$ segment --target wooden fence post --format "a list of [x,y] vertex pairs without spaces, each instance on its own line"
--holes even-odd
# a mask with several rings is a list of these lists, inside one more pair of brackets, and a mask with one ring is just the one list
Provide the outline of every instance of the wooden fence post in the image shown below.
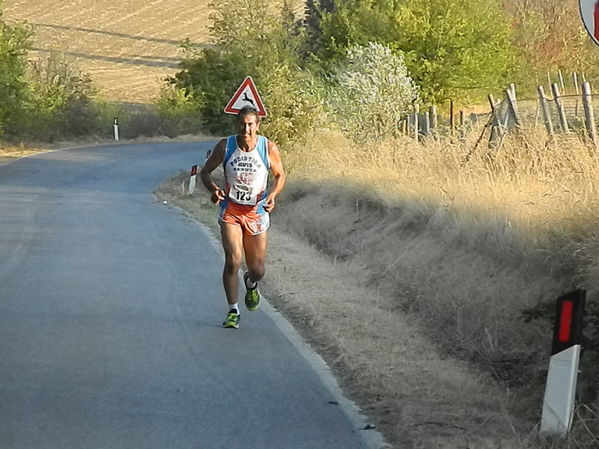
[[564,79],[561,70],[562,69],[558,70],[558,77],[562,93],[565,94],[566,94]]
[[510,83],[509,85],[509,89],[510,89],[513,95],[514,99],[516,99],[516,90],[515,83]]
[[489,138],[489,148],[495,148],[495,143],[499,136],[500,131],[499,130],[499,119],[497,110],[495,105],[495,101],[491,93],[490,95],[489,93],[488,98],[490,104],[492,117],[491,120],[491,130]]
[[449,119],[450,129],[450,136],[452,136],[455,128],[454,113],[454,104],[453,100],[450,100],[450,112],[449,110],[450,115]]
[[427,137],[431,134],[430,117],[430,112],[427,110],[424,115],[423,134],[423,135]]
[[543,112],[545,126],[549,137],[552,138],[554,137],[554,131],[550,113],[549,108],[547,103],[547,99],[545,95],[543,86],[539,85],[537,88],[539,96],[539,100],[542,112]]
[[511,113],[517,128],[521,128],[521,124],[522,124],[517,107],[515,92],[511,89],[513,88],[509,88],[505,91],[508,102],[508,108],[510,113]]
[[459,112],[459,116],[460,136],[460,140],[465,140],[466,134],[465,125],[465,121],[464,112],[465,111],[461,110]]
[[430,124],[432,132],[434,137],[438,137],[438,119],[437,110],[436,106],[432,105],[429,108]]
[[419,142],[419,105],[415,103],[414,110],[414,137],[416,142]]
[[594,113],[592,103],[592,98],[591,87],[589,82],[585,82],[582,86],[583,93],[582,98],[585,115],[585,123],[587,130],[588,135],[594,146],[597,150],[597,142],[596,127],[594,117]]
[[579,101],[578,97],[580,94],[580,90],[578,81],[578,77],[576,72],[575,71],[572,75],[573,84],[575,93],[576,95],[575,110],[574,115],[575,113],[575,117],[579,117]]
[[561,128],[563,132],[568,133],[569,129],[565,112],[561,98],[559,88],[557,83],[553,83],[551,86],[554,99],[556,105]]

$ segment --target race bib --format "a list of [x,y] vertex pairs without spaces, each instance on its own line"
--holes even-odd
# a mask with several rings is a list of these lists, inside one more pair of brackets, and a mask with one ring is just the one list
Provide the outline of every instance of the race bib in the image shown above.
[[229,194],[229,198],[235,202],[239,204],[246,205],[251,205],[253,206],[257,204],[257,195],[250,187],[245,185],[233,184],[230,189]]

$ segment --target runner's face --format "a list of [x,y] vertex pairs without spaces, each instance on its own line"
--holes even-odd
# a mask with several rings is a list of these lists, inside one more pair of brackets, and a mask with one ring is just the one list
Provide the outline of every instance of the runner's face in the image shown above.
[[238,122],[238,132],[240,136],[247,140],[249,140],[255,137],[259,128],[259,124],[256,116],[252,114],[248,114],[241,118]]

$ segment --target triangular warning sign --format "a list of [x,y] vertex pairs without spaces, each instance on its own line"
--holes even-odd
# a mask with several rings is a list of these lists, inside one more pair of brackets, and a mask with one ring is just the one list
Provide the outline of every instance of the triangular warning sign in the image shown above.
[[225,113],[237,115],[242,108],[246,106],[253,106],[257,111],[259,117],[266,117],[267,113],[251,76],[247,76],[230,100],[224,110]]

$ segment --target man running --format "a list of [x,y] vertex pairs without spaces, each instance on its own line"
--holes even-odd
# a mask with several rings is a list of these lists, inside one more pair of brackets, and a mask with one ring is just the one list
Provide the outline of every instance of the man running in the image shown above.
[[[223,283],[229,310],[223,325],[227,328],[239,328],[240,312],[238,305],[238,291],[239,271],[244,254],[247,267],[243,277],[246,289],[245,304],[248,310],[254,311],[259,307],[260,297],[258,282],[264,277],[267,242],[267,231],[270,225],[269,214],[275,207],[275,200],[285,184],[285,174],[277,145],[258,133],[260,121],[257,111],[251,105],[240,109],[237,120],[237,134],[222,140],[215,146],[200,172],[200,177],[203,184],[211,193],[211,201],[220,206],[219,219],[222,242],[225,254],[225,263],[223,273]],[[222,163],[226,184],[223,189],[213,181],[211,174]],[[267,191],[268,171],[272,173],[274,180],[271,193]]]

